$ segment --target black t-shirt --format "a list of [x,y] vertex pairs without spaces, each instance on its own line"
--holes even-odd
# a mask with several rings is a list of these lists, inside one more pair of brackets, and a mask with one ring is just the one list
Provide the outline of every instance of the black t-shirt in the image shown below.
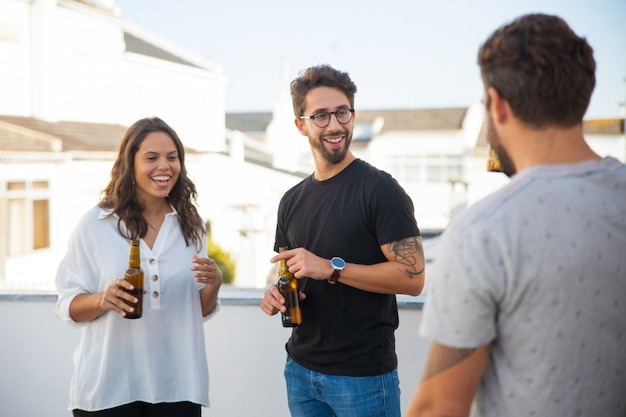
[[[349,263],[370,265],[387,261],[379,246],[413,236],[419,236],[412,201],[395,179],[358,158],[336,176],[321,182],[310,176],[288,191],[279,204],[275,247],[304,248],[323,258],[339,256]],[[398,313],[395,295],[381,294],[364,291],[341,283],[341,278],[334,286],[326,280],[300,279],[300,288],[308,297],[301,301],[303,324],[293,330],[286,347],[293,360],[309,369],[326,374],[352,376],[371,376],[389,372],[397,366],[394,331],[398,326]]]

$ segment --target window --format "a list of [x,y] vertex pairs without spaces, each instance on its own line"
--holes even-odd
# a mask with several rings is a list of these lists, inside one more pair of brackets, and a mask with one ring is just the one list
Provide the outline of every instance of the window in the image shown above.
[[33,249],[39,249],[48,247],[50,243],[49,238],[49,200],[33,200]]
[[18,256],[35,250],[50,247],[50,229],[49,190],[48,181],[42,180],[28,181],[9,181],[4,184],[0,183],[0,223],[6,225],[7,232],[1,238],[5,239],[0,245],[0,249],[4,248],[4,254],[0,253],[0,256]]
[[461,156],[445,155],[425,155],[421,156],[413,155],[397,155],[388,157],[388,165],[390,173],[401,182],[412,183],[439,183],[454,180],[462,180],[464,175],[463,164],[463,160]]

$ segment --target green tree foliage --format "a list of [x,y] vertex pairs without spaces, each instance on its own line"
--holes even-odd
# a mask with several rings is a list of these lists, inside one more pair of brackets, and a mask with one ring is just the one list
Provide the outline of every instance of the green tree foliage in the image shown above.
[[235,263],[228,252],[227,252],[214,242],[209,240],[209,247],[208,254],[210,258],[214,260],[221,271],[223,276],[223,284],[229,284],[234,281],[235,273]]

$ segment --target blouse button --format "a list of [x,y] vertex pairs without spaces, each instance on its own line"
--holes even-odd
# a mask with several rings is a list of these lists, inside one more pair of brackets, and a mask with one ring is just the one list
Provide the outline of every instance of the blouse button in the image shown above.
[[152,297],[154,298],[158,298],[159,296],[159,292],[157,291],[153,291],[152,293]]
[[149,264],[152,265],[154,265],[156,261],[153,257],[152,259],[149,260]]
[[158,279],[158,275],[154,274],[154,276],[153,274],[151,278],[152,280],[153,281],[157,281]]

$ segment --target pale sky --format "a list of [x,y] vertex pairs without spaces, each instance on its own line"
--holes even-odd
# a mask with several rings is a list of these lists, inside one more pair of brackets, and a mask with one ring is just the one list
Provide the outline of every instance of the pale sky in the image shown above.
[[271,111],[279,96],[281,60],[288,60],[291,80],[302,69],[311,65],[328,64],[348,72],[357,85],[356,109],[389,109],[463,107],[481,101],[482,87],[476,57],[479,46],[496,28],[520,15],[533,12],[555,14],[564,18],[577,34],[586,37],[593,48],[597,66],[595,90],[585,118],[608,118],[621,116],[620,105],[626,101],[626,0],[333,0],[304,1],[284,0],[116,0],[123,18],[218,63],[229,80],[226,95],[226,111]]

